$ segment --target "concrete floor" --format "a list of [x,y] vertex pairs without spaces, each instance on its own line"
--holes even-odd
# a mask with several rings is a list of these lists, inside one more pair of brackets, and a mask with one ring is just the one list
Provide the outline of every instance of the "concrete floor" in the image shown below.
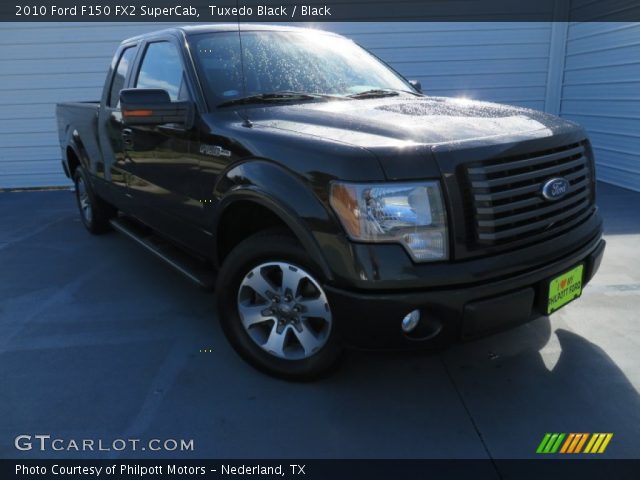
[[[16,434],[47,434],[64,439],[164,438],[195,439],[195,452],[164,454],[184,458],[520,458],[535,457],[535,450],[545,432],[613,432],[605,457],[640,459],[640,194],[601,184],[598,198],[606,223],[608,247],[601,270],[580,300],[550,318],[542,318],[520,328],[434,354],[351,353],[335,376],[317,383],[292,384],[266,377],[246,365],[228,346],[216,321],[212,294],[202,291],[124,236],[114,233],[98,237],[90,236],[79,222],[72,195],[67,191],[0,193],[0,458],[79,457],[77,453],[16,452],[12,443]],[[148,452],[89,454],[85,457],[162,457]]]

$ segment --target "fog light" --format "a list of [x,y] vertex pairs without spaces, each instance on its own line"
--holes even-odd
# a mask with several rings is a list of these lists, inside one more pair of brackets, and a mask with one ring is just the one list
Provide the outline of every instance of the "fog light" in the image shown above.
[[418,324],[420,320],[420,310],[413,310],[403,318],[401,324],[402,330],[406,333],[408,333],[415,329]]

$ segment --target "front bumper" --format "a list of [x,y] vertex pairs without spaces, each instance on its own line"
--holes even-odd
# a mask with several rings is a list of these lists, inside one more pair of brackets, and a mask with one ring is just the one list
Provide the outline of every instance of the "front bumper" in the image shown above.
[[[583,286],[589,282],[599,268],[606,242],[598,235],[579,248],[558,260],[530,270],[489,282],[473,283],[441,288],[367,293],[350,291],[326,285],[333,313],[342,320],[339,326],[341,335],[348,345],[359,348],[382,349],[405,349],[442,346],[453,341],[475,337],[512,327],[545,315],[548,280],[582,262],[585,266]],[[414,309],[420,309],[422,319],[418,327],[409,335],[401,331],[401,318]]]

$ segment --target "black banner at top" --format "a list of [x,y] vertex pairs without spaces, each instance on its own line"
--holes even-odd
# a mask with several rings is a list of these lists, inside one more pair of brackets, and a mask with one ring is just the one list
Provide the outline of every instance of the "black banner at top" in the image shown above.
[[13,2],[2,2],[0,9],[0,21],[5,22],[159,22],[164,21],[190,23],[251,22],[319,22],[358,21],[510,21],[640,22],[640,0],[43,0],[17,0]]

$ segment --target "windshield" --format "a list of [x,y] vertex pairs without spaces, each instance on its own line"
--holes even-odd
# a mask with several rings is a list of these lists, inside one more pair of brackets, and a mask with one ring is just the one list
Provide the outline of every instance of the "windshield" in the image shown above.
[[321,32],[259,31],[247,31],[240,34],[236,32],[222,32],[195,35],[191,37],[192,49],[209,104],[213,107],[242,97],[280,92],[293,92],[344,97],[372,90],[385,90],[414,91],[410,84],[383,63],[350,40]]

